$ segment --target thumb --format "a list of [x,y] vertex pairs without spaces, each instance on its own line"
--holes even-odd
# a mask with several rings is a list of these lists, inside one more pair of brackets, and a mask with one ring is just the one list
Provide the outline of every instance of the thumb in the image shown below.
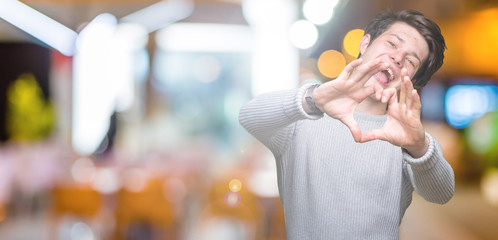
[[381,140],[386,140],[383,134],[381,129],[373,129],[375,130],[370,130],[366,132],[361,136],[361,140],[359,142],[363,143],[366,142],[378,139]]
[[362,138],[361,128],[353,117],[354,116],[350,116],[346,118],[341,120],[350,130],[352,134],[355,141],[355,142],[359,142]]

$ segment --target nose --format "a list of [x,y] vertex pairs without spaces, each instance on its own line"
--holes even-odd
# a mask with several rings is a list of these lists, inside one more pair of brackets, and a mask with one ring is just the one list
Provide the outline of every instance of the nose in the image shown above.
[[391,55],[391,60],[397,64],[395,65],[400,65],[400,61],[394,57],[392,56]]
[[392,61],[396,63],[396,65],[401,66],[402,61],[404,57],[403,53],[399,52],[401,51],[395,51],[397,52],[393,52],[390,57]]

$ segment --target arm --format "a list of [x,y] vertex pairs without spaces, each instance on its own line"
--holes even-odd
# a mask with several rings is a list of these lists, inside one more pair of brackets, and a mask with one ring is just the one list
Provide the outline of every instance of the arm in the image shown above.
[[[348,64],[337,79],[324,83],[313,92],[313,99],[320,110],[331,117],[336,118],[348,126],[356,141],[360,141],[361,137],[361,130],[353,117],[356,106],[367,97],[373,93],[382,94],[382,88],[378,85],[367,87],[364,85],[373,75],[387,68],[388,64],[379,59],[374,59],[364,63],[362,59],[357,59]],[[239,120],[242,126],[253,135],[268,146],[269,141],[273,140],[277,141],[279,137],[287,136],[282,131],[292,123],[298,120],[307,118],[312,119],[317,119],[324,115],[310,115],[304,99],[305,91],[311,85],[306,85],[297,90],[275,92],[259,96],[251,101],[242,108],[239,115]]]
[[443,157],[441,148],[437,141],[430,135],[426,133],[426,136],[429,141],[427,152],[419,158],[415,158],[405,150],[403,150],[403,158],[406,163],[408,163],[405,170],[407,171],[411,182],[414,187],[416,192],[426,200],[434,203],[443,204],[449,201],[452,197],[454,193],[455,183],[453,170],[446,160]]
[[273,92],[260,95],[256,97],[242,107],[239,114],[239,122],[246,130],[272,150],[276,148],[283,147],[292,132],[292,128],[291,124],[299,120],[306,119],[317,119],[323,116],[308,115],[303,108],[302,99],[306,90],[311,85],[307,84],[297,89]]

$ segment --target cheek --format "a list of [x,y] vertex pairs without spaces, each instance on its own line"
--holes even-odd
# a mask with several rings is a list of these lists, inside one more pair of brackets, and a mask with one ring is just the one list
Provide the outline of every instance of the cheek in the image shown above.
[[416,74],[416,70],[413,68],[409,69],[408,71],[410,78],[413,78],[415,75]]
[[417,71],[416,70],[413,66],[411,66],[411,65],[407,67],[408,73],[408,75],[410,78],[411,79],[414,77]]

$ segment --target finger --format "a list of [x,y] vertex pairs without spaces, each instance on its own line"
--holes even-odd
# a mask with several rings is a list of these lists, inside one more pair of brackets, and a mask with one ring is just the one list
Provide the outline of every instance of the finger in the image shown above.
[[396,107],[396,104],[398,104],[398,95],[397,91],[394,91],[393,95],[392,95],[390,99],[389,97],[388,104],[389,108],[392,107]]
[[399,102],[400,105],[402,105],[406,104],[406,91],[405,78],[407,75],[407,71],[404,67],[401,72],[401,78]]
[[359,127],[358,123],[354,120],[353,116],[348,117],[348,118],[341,120],[350,130],[352,134],[355,141],[355,142],[359,142],[360,141],[362,136],[360,127]]
[[407,109],[411,109],[412,105],[412,91],[414,90],[413,85],[409,77],[407,76],[404,77],[404,82],[406,89],[406,103]]
[[386,62],[381,61],[383,60],[378,59],[374,59],[372,60],[367,62],[363,64],[356,68],[356,69],[352,74],[350,78],[352,80],[357,82],[362,85],[364,85],[373,75],[386,69],[390,65]]
[[383,140],[385,141],[386,139],[382,133],[382,130],[380,129],[373,129],[375,130],[370,130],[364,133],[361,137],[361,138],[360,142],[362,143],[374,140]]
[[354,60],[347,65],[338,77],[339,78],[348,78],[352,73],[355,69],[356,68],[363,62],[363,59],[359,58],[361,59],[358,59]]
[[383,95],[381,101],[382,103],[386,103],[392,99],[395,100],[396,100],[395,98],[393,99],[393,97],[396,93],[397,90],[394,88],[388,88],[383,91]]
[[413,89],[412,92],[412,99],[413,103],[412,112],[416,117],[420,117],[421,111],[421,102],[420,97],[417,91],[418,90]]
[[373,84],[373,85],[365,87],[362,89],[361,90],[362,95],[365,97],[369,96],[373,94],[374,94],[376,99],[379,101],[380,101],[383,95],[384,88],[379,84],[377,83]]

